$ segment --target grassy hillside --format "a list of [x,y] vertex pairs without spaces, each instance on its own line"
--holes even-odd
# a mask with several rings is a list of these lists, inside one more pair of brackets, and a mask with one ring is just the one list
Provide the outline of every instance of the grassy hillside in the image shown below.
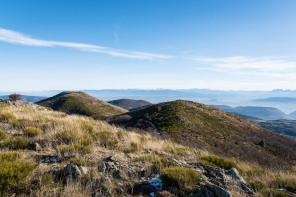
[[231,156],[246,161],[254,163],[258,163],[263,166],[275,167],[279,167],[283,165],[294,164],[296,160],[295,150],[296,146],[296,141],[287,138],[270,131],[264,129],[244,119],[230,113],[225,112],[216,108],[209,106],[189,101],[177,100],[179,101],[168,102],[154,105],[147,108],[106,119],[112,124],[123,125],[127,127],[144,129],[145,131],[155,132],[153,127],[147,121],[154,124],[160,131],[162,136],[167,139],[171,139],[179,143],[193,147],[201,148],[223,156]]
[[101,119],[106,117],[109,116],[120,114],[128,111],[126,110],[121,108],[107,103],[105,102],[90,96],[89,95],[82,92],[62,92],[62,93],[44,100],[37,102],[39,105],[50,108],[67,113],[68,114],[78,114],[92,117],[96,119]]
[[[268,168],[263,168],[255,164],[246,163],[229,156],[225,158],[215,156],[201,150],[184,146],[146,134],[140,134],[128,131],[88,117],[72,115],[68,115],[62,112],[56,112],[30,103],[18,102],[17,104],[5,105],[0,105],[0,188],[0,196],[67,196],[71,197],[98,196],[148,196],[152,189],[159,196],[176,196],[181,195],[190,196],[196,192],[205,190],[206,181],[215,183],[229,192],[235,197],[248,196],[232,182],[225,184],[219,184],[220,178],[215,179],[215,173],[227,172],[230,168],[235,167],[246,181],[248,186],[255,192],[255,196],[288,196],[296,190],[295,166],[283,165],[281,169],[275,171]],[[155,173],[159,174],[164,184],[163,188],[157,190],[149,185],[149,180],[143,183],[143,179],[147,180]],[[286,188],[289,192],[276,191],[276,188]],[[207,165],[203,167],[198,167],[200,161]],[[182,108],[184,102],[180,100]],[[216,114],[214,108],[212,113]],[[161,107],[165,108],[165,103]],[[188,105],[197,105],[188,103]]]
[[148,106],[153,104],[149,102],[144,100],[125,99],[117,99],[119,100],[114,100],[107,102],[109,103],[116,106],[123,108],[127,110],[130,110],[143,107]]

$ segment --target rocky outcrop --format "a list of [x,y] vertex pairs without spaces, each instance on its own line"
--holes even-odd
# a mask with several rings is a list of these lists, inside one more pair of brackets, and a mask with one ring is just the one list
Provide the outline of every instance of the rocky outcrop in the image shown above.
[[[104,185],[112,185],[113,179],[125,180],[129,180],[136,177],[141,178],[141,182],[126,186],[132,195],[148,195],[152,196],[159,195],[165,195],[160,192],[166,190],[166,191],[173,195],[182,196],[188,196],[191,194],[188,194],[176,187],[172,187],[167,185],[163,185],[162,181],[157,173],[151,173],[153,170],[153,166],[146,166],[139,170],[135,170],[132,166],[126,165],[119,165],[119,162],[116,162],[111,156],[105,159],[106,162],[101,164],[97,166],[98,172],[102,174],[101,181]],[[240,189],[240,193],[247,195],[253,195],[254,193],[250,188],[250,187],[244,179],[235,168],[229,170],[225,170],[221,168],[205,165],[202,163],[186,163],[185,161],[168,158],[168,161],[174,166],[178,166],[195,169],[201,176],[201,183],[196,183],[199,188],[197,192],[190,195],[193,197],[232,197],[228,190],[234,187]],[[75,179],[75,173],[71,176]]]
[[62,172],[63,176],[67,179],[67,182],[75,182],[81,175],[82,174],[81,171],[80,171],[78,166],[72,163],[68,164],[64,167],[64,168]]
[[232,197],[232,196],[229,192],[224,189],[223,188],[211,183],[207,183],[207,184],[199,189],[197,193],[191,196],[192,197]]
[[250,187],[239,173],[235,168],[233,168],[229,170],[225,170],[220,168],[214,167],[208,165],[204,165],[204,164],[200,162],[201,163],[191,163],[190,165],[197,169],[199,169],[202,173],[201,177],[203,181],[207,183],[206,187],[202,188],[201,189],[200,193],[204,193],[205,189],[211,193],[210,191],[213,191],[210,189],[216,188],[218,187],[223,188],[226,190],[230,187],[236,186],[237,187],[241,190],[241,193],[243,193],[247,195],[253,195],[254,193],[250,188]]
[[138,173],[135,169],[130,166],[126,165],[116,165],[112,162],[106,162],[102,164],[101,163],[98,167],[98,170],[99,172],[111,175],[113,178],[118,179],[124,179],[124,175],[131,178],[131,177],[135,177],[138,176]]

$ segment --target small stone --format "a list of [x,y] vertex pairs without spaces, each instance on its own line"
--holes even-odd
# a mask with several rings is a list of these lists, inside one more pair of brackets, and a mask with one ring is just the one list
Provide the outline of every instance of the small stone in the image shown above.
[[104,162],[102,165],[101,163],[98,167],[98,171],[100,172],[103,172],[104,173],[106,169],[106,166]]
[[86,175],[88,171],[86,167],[80,166],[79,168],[82,174],[85,175]]

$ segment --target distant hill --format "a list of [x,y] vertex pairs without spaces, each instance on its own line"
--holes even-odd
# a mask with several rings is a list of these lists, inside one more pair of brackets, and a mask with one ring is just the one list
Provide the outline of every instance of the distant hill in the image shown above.
[[290,112],[289,117],[290,117],[296,120],[296,111],[295,111],[291,113]]
[[274,132],[290,137],[293,137],[295,140],[296,138],[296,120],[265,120],[259,119],[255,117],[247,116],[242,114],[236,113],[232,113],[239,116],[247,120],[256,124],[261,127]]
[[294,137],[295,139],[296,137],[296,120],[277,120],[263,121],[265,120],[260,121],[256,120],[258,121],[252,121],[256,124],[264,128],[275,132],[281,134]]
[[287,119],[291,119],[291,117],[278,109],[273,107],[266,107],[250,106],[246,106],[232,107],[225,105],[212,105],[212,106],[231,113],[237,113],[245,115],[254,117],[265,120],[274,120]]
[[90,96],[88,94],[81,92],[63,92],[59,94],[44,100],[38,102],[36,103],[42,106],[51,108],[54,110],[56,110],[64,112],[68,114],[78,114],[92,117],[96,119],[106,118],[105,117],[119,114],[127,112],[127,110],[121,108],[110,104]]
[[144,100],[125,99],[117,99],[119,100],[114,100],[107,102],[109,103],[116,106],[123,108],[127,110],[130,110],[138,108],[148,106],[153,104],[149,102]]
[[[179,143],[194,147],[201,148],[219,155],[226,155],[250,162],[257,163],[261,165],[269,165],[274,164],[279,165],[283,162],[287,162],[296,159],[295,151],[296,145],[296,141],[292,140],[280,135],[262,128],[238,116],[223,111],[213,107],[189,101],[178,100],[178,101],[167,102],[150,106],[146,108],[107,118],[106,120],[112,124],[121,125],[128,128],[138,128],[150,132],[156,133],[155,128],[160,132],[161,136]],[[260,146],[263,141],[266,146]],[[281,157],[276,156],[281,154]]]
[[[46,99],[47,97],[32,96],[22,95],[22,100],[20,101],[30,102],[34,103],[39,101],[42,100]],[[8,99],[9,99],[9,95],[3,95],[5,96],[0,96],[0,99],[5,99],[3,100]]]
[[259,102],[274,102],[287,103],[296,102],[296,98],[294,97],[268,97],[270,98],[260,99],[255,99],[252,101]]

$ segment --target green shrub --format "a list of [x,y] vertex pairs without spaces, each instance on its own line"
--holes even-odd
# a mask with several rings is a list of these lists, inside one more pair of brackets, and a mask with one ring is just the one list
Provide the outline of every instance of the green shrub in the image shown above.
[[24,134],[28,136],[29,137],[34,137],[42,133],[41,129],[34,127],[31,126],[27,127],[23,130]]
[[18,137],[13,137],[9,139],[4,141],[4,146],[5,146],[11,149],[27,149],[29,145],[28,139],[26,137],[22,137],[16,136]]
[[84,159],[80,158],[72,158],[68,161],[70,161],[70,163],[72,163],[78,166],[85,166],[86,165],[86,161]]
[[277,190],[272,188],[268,188],[264,189],[260,192],[262,193],[264,197],[289,197],[289,196],[286,192]]
[[7,134],[2,130],[0,130],[0,141],[5,140],[7,138]]
[[61,131],[60,131],[56,133],[55,138],[60,142],[58,143],[70,144],[74,143],[79,142],[79,138],[77,134],[78,133],[72,130],[63,130]]
[[201,160],[204,164],[213,166],[223,168],[223,169],[230,170],[231,168],[235,168],[236,166],[234,162],[229,160],[226,160],[226,159],[215,156],[204,156],[206,157],[202,157]]
[[200,182],[200,176],[195,170],[190,168],[180,167],[175,166],[173,167],[168,167],[163,169],[161,175],[161,177],[163,181],[166,186],[175,186],[181,189],[182,190],[188,191],[192,191],[196,189],[196,185]]
[[96,135],[100,142],[100,144],[106,148],[116,148],[118,144],[118,141],[116,137],[112,132],[108,131],[100,131],[102,132],[97,132]]
[[0,122],[8,123],[9,122],[14,119],[15,119],[14,115],[10,113],[4,112],[6,113],[0,113]]
[[17,152],[9,152],[7,153],[0,153],[0,164],[1,162],[0,169],[0,192],[1,196],[5,196],[14,193],[18,194],[20,192],[21,188],[24,188],[29,183],[26,183],[26,178],[29,174],[36,166],[33,162],[25,161],[20,159],[21,154]]

